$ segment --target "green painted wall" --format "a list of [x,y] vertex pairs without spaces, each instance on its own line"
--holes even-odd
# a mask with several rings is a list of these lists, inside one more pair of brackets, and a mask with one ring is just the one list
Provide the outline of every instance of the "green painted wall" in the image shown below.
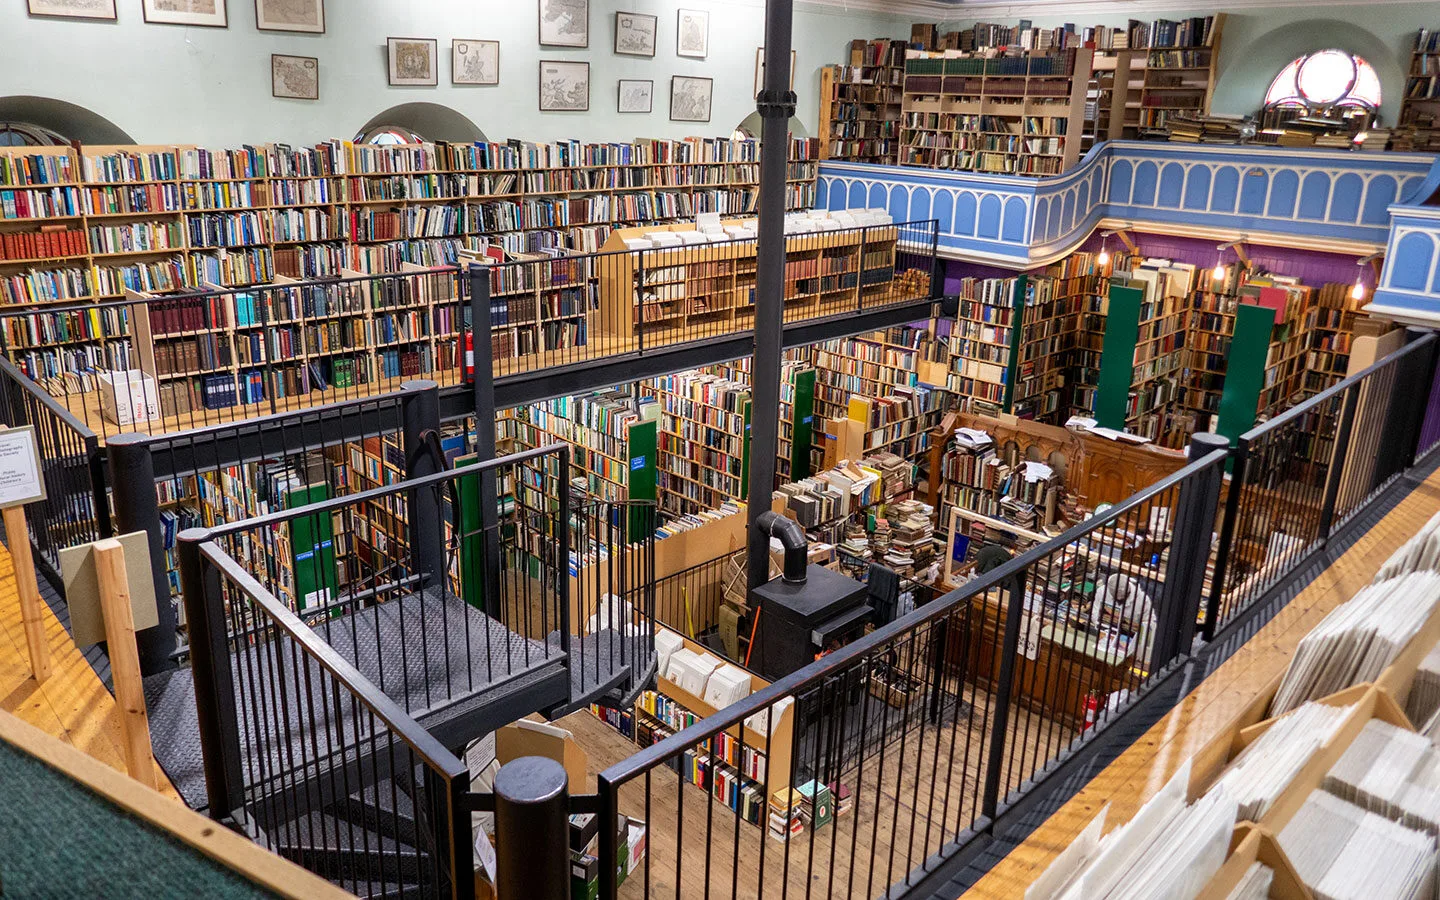
[[[1416,3],[1356,3],[1345,5],[1299,5],[1228,13],[1222,36],[1218,81],[1212,108],[1215,113],[1249,114],[1258,110],[1271,80],[1283,65],[1303,53],[1335,46],[1361,55],[1377,69],[1384,94],[1382,122],[1397,121],[1414,33],[1421,27],[1440,29],[1440,2]],[[1169,11],[1152,10],[1095,14],[1077,12],[1063,16],[1028,16],[1037,27],[1055,27],[1071,21],[1077,25],[1122,25],[1131,18],[1147,21],[1207,14],[1224,3],[1204,11],[1180,5]],[[1013,24],[1026,14],[1023,4],[1017,4],[1009,16],[989,15],[981,20]],[[972,26],[977,19],[968,16],[942,23],[942,31]]]

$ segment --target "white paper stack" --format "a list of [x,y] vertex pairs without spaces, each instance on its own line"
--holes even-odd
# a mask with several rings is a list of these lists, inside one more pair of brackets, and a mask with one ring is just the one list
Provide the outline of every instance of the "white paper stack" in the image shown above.
[[709,239],[704,233],[698,231],[687,231],[675,232],[679,237],[682,244],[689,245],[709,243]]
[[1352,708],[1328,706],[1316,703],[1307,703],[1277,720],[1233,761],[1211,790],[1225,790],[1237,801],[1240,820],[1260,821],[1274,801],[1311,757],[1336,731]]
[[597,634],[605,630],[619,631],[629,637],[639,636],[641,630],[635,623],[634,609],[630,603],[619,596],[606,593],[597,604],[597,611],[587,621],[588,634]]
[[1400,819],[1404,811],[1402,805],[1411,774],[1422,768],[1434,768],[1440,757],[1424,736],[1379,720],[1369,721],[1327,775],[1322,784],[1323,789],[1359,807],[1392,819]]
[[697,654],[686,647],[671,653],[668,678],[690,693],[698,697],[702,697],[711,674],[721,665],[721,661],[709,654]]
[[722,709],[748,696],[751,691],[751,675],[731,664],[722,664],[709,678],[703,698],[706,703],[717,709]]
[[650,249],[655,246],[654,242],[649,239],[641,237],[622,238],[625,248],[632,251]]
[[667,629],[657,629],[654,639],[657,656],[657,671],[660,677],[673,679],[669,674],[670,661],[673,654],[684,647],[684,640],[680,635]]
[[1406,715],[1412,723],[1423,723],[1431,719],[1440,707],[1440,644],[1436,645],[1419,664],[1406,699]]
[[1336,608],[1299,643],[1271,706],[1271,715],[1282,714],[1306,702],[1376,678],[1423,625],[1440,599],[1440,573],[1417,572],[1365,587],[1348,602]]
[[677,233],[668,231],[658,231],[645,234],[645,238],[651,241],[653,246],[657,248],[670,247],[677,247],[682,245],[681,239]]
[[745,727],[763,736],[769,736],[772,722],[778,724],[784,713],[793,703],[793,697],[787,696],[775,702],[767,709],[753,714],[745,719]]
[[1264,864],[1256,861],[1248,869],[1236,886],[1228,896],[1226,900],[1267,900],[1274,877],[1274,871]]
[[1190,772],[1188,764],[1128,822],[1097,841],[1100,826],[1093,821],[1079,841],[1057,859],[1050,869],[1027,890],[1026,900],[1148,900],[1152,898],[1187,898],[1196,896],[1223,863],[1228,850],[1236,813],[1236,803],[1222,791],[1213,791],[1187,807],[1184,800]]
[[1381,568],[1374,579],[1376,583],[1416,571],[1440,571],[1440,513],[1436,513],[1415,535],[1393,554]]
[[1422,900],[1430,900],[1435,893],[1436,839],[1367,811],[1325,792],[1315,790],[1282,831],[1278,840],[1301,878],[1320,900]]

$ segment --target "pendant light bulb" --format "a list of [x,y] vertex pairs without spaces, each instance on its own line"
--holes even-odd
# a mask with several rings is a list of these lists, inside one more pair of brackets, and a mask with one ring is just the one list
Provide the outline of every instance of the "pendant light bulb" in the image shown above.
[[1351,296],[1355,301],[1363,300],[1365,295],[1365,287],[1361,279],[1358,276],[1352,288]]

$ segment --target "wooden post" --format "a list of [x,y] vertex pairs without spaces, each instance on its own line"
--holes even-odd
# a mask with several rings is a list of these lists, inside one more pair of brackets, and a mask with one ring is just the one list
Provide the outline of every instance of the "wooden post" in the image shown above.
[[129,775],[148,787],[157,789],[153,756],[123,547],[118,540],[111,538],[93,543],[97,579],[117,706],[119,712],[124,754]]
[[41,601],[31,550],[27,523],[23,505],[3,509],[3,521],[12,558],[15,580],[21,608],[23,625],[32,673],[37,682],[44,682],[51,673],[50,652],[44,630]]

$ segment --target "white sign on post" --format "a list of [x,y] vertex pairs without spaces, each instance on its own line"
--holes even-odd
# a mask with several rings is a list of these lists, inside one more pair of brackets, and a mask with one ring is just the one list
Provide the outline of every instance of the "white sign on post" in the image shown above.
[[33,426],[0,430],[0,509],[14,507],[45,499],[46,495],[40,459]]

